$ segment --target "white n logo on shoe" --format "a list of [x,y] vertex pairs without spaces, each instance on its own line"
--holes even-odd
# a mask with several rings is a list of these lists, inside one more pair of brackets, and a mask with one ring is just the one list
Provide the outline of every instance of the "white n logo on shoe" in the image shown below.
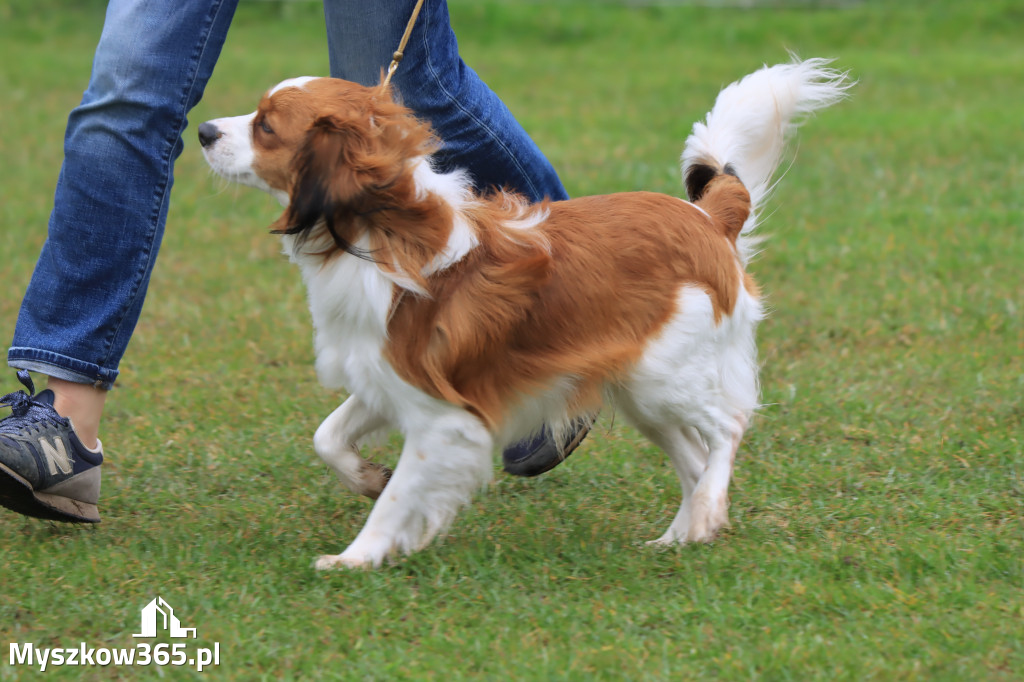
[[64,440],[60,437],[55,437],[52,444],[44,438],[40,438],[38,442],[47,461],[48,468],[51,475],[55,475],[59,472],[65,474],[70,474],[73,468],[72,461],[68,454]]

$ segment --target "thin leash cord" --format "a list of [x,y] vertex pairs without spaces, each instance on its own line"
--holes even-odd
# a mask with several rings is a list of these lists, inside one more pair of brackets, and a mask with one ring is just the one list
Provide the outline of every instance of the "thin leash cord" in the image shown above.
[[[404,52],[421,9],[425,0],[417,0],[397,49],[393,54],[392,60],[389,66],[384,80],[382,84],[382,89],[386,91],[389,86],[392,75],[397,69],[404,56]],[[390,322],[390,318],[398,308],[398,304],[405,295],[405,289],[399,288],[399,294],[398,298],[393,305],[389,314],[388,322]]]
[[382,84],[384,88],[388,87],[393,74],[397,69],[404,56],[404,52],[418,16],[425,0],[418,0],[413,10],[397,49],[393,54],[392,60],[388,68],[386,76]]

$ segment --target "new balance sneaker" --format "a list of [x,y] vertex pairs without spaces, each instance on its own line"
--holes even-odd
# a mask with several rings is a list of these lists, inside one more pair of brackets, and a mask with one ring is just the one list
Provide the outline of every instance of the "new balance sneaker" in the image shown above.
[[551,470],[567,458],[579,445],[589,431],[593,418],[582,417],[573,421],[561,444],[557,443],[549,430],[545,428],[541,433],[534,437],[511,445],[503,453],[503,467],[506,472],[513,475],[525,477],[534,477]]
[[97,505],[100,489],[100,468],[103,458],[101,445],[95,453],[81,443],[69,419],[60,416],[53,407],[54,393],[47,389],[34,396],[34,387],[28,371],[19,371],[17,377],[27,390],[14,392],[0,398],[0,405],[11,406],[12,414],[0,421],[0,505],[27,516],[58,521],[93,523],[100,521]]

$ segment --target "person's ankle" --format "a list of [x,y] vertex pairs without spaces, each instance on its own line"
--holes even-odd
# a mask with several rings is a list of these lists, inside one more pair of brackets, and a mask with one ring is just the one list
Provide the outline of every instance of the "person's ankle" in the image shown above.
[[100,446],[98,433],[106,398],[107,391],[88,384],[76,383],[50,377],[46,387],[54,392],[54,409],[63,417],[71,419],[75,432],[84,447],[96,451]]

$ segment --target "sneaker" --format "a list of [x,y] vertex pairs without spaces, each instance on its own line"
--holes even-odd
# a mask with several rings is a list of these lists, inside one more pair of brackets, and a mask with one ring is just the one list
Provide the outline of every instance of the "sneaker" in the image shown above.
[[0,421],[0,505],[27,516],[58,521],[93,523],[100,521],[97,505],[100,489],[100,466],[103,460],[101,445],[96,453],[86,448],[78,438],[69,419],[60,416],[53,407],[54,393],[48,389],[34,396],[34,387],[28,371],[18,371],[18,378],[28,391],[17,391],[0,398],[0,405],[11,406],[12,414]]
[[534,477],[551,470],[567,458],[580,444],[589,431],[593,418],[580,417],[571,423],[570,430],[560,446],[546,427],[535,437],[515,443],[503,452],[503,465],[506,472],[513,475],[525,477]]

